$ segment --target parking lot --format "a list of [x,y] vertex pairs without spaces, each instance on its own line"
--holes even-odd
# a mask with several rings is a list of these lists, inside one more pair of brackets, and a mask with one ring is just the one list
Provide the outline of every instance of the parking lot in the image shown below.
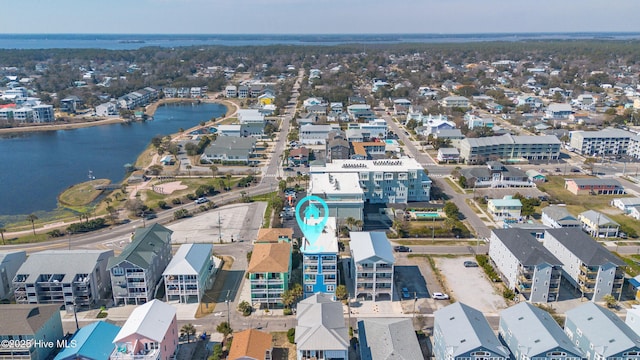
[[467,257],[443,258],[434,258],[437,266],[441,273],[449,295],[456,300],[464,303],[484,313],[496,313],[505,308],[506,304],[502,295],[494,290],[493,284],[487,279],[482,268],[478,267],[464,267],[464,261],[475,261],[474,257]]

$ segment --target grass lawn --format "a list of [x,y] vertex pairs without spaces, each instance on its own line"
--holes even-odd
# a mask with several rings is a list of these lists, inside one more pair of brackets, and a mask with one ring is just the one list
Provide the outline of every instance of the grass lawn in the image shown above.
[[154,150],[152,145],[150,143],[145,149],[138,157],[134,165],[137,168],[144,168],[150,165],[152,161],[155,150]]
[[460,194],[465,194],[464,190],[461,189],[458,184],[454,183],[454,181],[450,178],[448,177],[444,177],[444,179],[451,187],[456,192]]
[[217,125],[226,125],[233,124],[238,122],[238,120],[236,117],[232,117],[223,120],[217,123]]
[[477,207],[472,199],[465,199],[465,201],[470,208],[477,214],[482,214],[482,213]]
[[[567,204],[567,209],[571,212],[577,214],[589,209],[594,210],[612,209],[609,204],[613,199],[623,197],[629,197],[632,195],[579,195],[577,196],[564,189],[564,176],[547,176],[548,181],[545,183],[538,186],[540,190],[548,193],[553,198],[558,200],[559,202]],[[572,176],[572,178],[590,178],[587,176]]]
[[72,208],[82,207],[89,204],[102,194],[103,190],[96,190],[94,186],[101,185],[106,185],[110,183],[110,180],[106,179],[97,179],[95,180],[89,181],[74,185],[67,189],[59,195],[58,200],[63,205]]
[[624,257],[619,254],[616,253],[617,257],[618,256],[626,262],[628,266],[626,270],[627,274],[628,274],[632,277],[634,277],[640,274],[640,255],[632,255]]

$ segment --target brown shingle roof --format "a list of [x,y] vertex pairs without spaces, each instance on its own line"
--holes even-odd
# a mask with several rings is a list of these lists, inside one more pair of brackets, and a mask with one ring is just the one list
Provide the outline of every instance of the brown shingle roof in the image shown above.
[[284,237],[291,239],[293,238],[293,228],[261,228],[258,232],[257,238],[257,242],[278,242],[279,238]]
[[262,273],[267,272],[284,273],[289,271],[289,266],[291,250],[291,245],[288,243],[257,243],[254,246],[247,272],[252,273]]
[[0,305],[0,336],[7,335],[33,335],[41,329],[44,325],[55,313],[59,312],[60,305],[17,304],[7,304],[5,305]]
[[232,344],[227,358],[230,360],[235,360],[244,357],[248,357],[256,359],[264,359],[266,351],[272,349],[272,335],[255,329],[248,329],[234,334]]

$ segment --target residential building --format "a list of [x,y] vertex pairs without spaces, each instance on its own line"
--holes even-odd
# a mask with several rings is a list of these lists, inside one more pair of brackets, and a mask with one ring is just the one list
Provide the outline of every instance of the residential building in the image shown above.
[[303,107],[306,111],[309,107],[314,106],[322,105],[326,106],[326,101],[325,103],[324,99],[315,97],[311,97],[306,99],[303,101]]
[[239,85],[237,89],[237,94],[238,98],[242,99],[250,97],[249,96],[249,87],[245,85]]
[[4,251],[0,253],[0,300],[7,300],[13,298],[13,284],[12,282],[18,270],[26,260],[26,251]]
[[530,96],[518,96],[515,101],[517,102],[515,106],[522,106],[527,105],[532,109],[537,109],[541,108],[544,104],[542,100],[538,97]]
[[465,123],[470,130],[477,128],[493,128],[494,124],[493,118],[489,117],[480,117],[475,114],[471,113],[466,113],[464,116]]
[[582,360],[584,355],[580,349],[574,345],[551,315],[545,311],[527,302],[522,302],[501,311],[498,334],[500,339],[511,351],[511,359],[568,360]]
[[449,130],[456,129],[456,125],[453,121],[449,121],[447,116],[442,114],[437,115],[433,115],[429,114],[425,115],[420,114],[416,120],[420,126],[422,126],[426,129],[422,132],[427,136],[430,134],[434,134],[439,131],[444,130]]
[[74,305],[83,306],[91,306],[98,302],[107,298],[110,288],[110,280],[107,268],[107,262],[114,254],[113,250],[47,250],[31,254],[18,270],[13,280],[14,295],[17,303],[42,304],[62,304],[71,309]]
[[573,179],[565,179],[565,189],[575,195],[584,195],[588,194],[593,195],[599,195],[604,194],[608,195],[615,194],[625,194],[625,190],[617,180],[613,179],[589,178],[577,178]]
[[327,221],[324,229],[317,240],[313,241],[309,239],[303,238],[300,243],[300,247],[303,257],[303,284],[304,298],[307,298],[319,292],[328,294],[333,297],[335,293],[335,289],[338,284],[337,280],[338,242],[336,231],[337,225],[335,217],[329,217]]
[[532,169],[525,171],[529,181],[535,184],[536,183],[543,183],[547,181],[547,177],[543,174],[536,170]]
[[[56,342],[64,338],[59,305],[25,304],[1,304],[0,309],[0,341],[0,359],[33,360],[45,360],[51,357],[58,346],[42,346],[43,343]],[[21,340],[28,344],[24,346]]]
[[241,137],[242,135],[242,125],[238,124],[222,124],[216,126],[217,132],[216,131],[217,137],[223,137],[227,136],[236,137]]
[[553,103],[548,105],[547,109],[545,111],[545,117],[548,119],[567,119],[573,113],[572,109],[571,104],[563,103]]
[[476,138],[465,138],[460,141],[460,153],[463,160],[468,163],[481,163],[493,158],[509,161],[538,160],[554,160],[559,158],[562,142],[555,136],[550,135],[542,136],[518,136],[507,134],[499,136]]
[[358,321],[358,331],[360,358],[362,360],[413,359],[424,359],[411,319],[407,318],[366,318]]
[[640,359],[640,336],[636,333],[615,314],[591,302],[567,310],[564,329],[569,339],[581,349],[587,360],[610,360],[619,359],[636,360]]
[[447,163],[447,164],[451,162],[456,163],[460,160],[460,155],[458,149],[454,148],[442,148],[442,147],[438,149],[437,159],[439,163]]
[[632,305],[631,309],[627,309],[625,324],[629,326],[636,334],[640,335],[640,305]]
[[542,213],[541,218],[543,224],[548,226],[552,228],[577,228],[581,227],[580,222],[567,210],[566,206],[550,205],[542,209]]
[[534,183],[530,181],[526,173],[516,167],[506,166],[499,162],[495,161],[488,161],[485,166],[471,167],[460,170],[460,174],[465,177],[467,186],[473,188],[499,188],[522,187],[535,187]]
[[412,158],[404,158],[400,159],[370,160],[335,160],[323,166],[310,166],[310,174],[327,173],[331,174],[342,173],[355,173],[359,175],[360,186],[363,191],[365,202],[374,203],[405,203],[413,201],[428,201],[430,197],[431,181],[424,171],[422,165]]
[[354,120],[362,119],[369,120],[373,120],[375,117],[375,113],[372,111],[370,106],[366,104],[361,104],[357,103],[359,104],[354,104],[347,106],[347,112],[351,119]]
[[206,148],[201,156],[201,161],[212,163],[240,163],[244,164],[251,163],[254,156],[254,152],[256,148],[256,139],[248,137],[222,136],[218,136],[215,141]]
[[55,121],[54,110],[52,105],[45,104],[41,104],[32,107],[33,111],[33,121],[36,123],[44,123],[51,122]]
[[259,228],[257,236],[256,243],[273,243],[286,242],[290,243],[293,238],[293,233],[294,233],[292,228]]
[[317,196],[325,201],[329,210],[329,215],[338,219],[344,219],[351,217],[357,220],[364,220],[363,209],[364,211],[364,193],[360,185],[358,173],[311,173],[309,185],[308,194]]
[[406,99],[394,99],[393,102],[393,111],[395,115],[406,115],[411,105],[410,101]]
[[378,141],[379,142],[353,142],[351,143],[353,150],[352,155],[349,157],[352,159],[364,160],[379,159],[385,158],[386,154],[386,143]]
[[273,339],[271,334],[254,329],[248,329],[243,331],[234,333],[232,342],[227,359],[230,360],[272,360],[272,355],[273,347],[272,343]]
[[379,139],[383,139],[387,137],[388,127],[387,122],[383,119],[369,119],[367,123],[348,124],[349,129],[359,128],[361,130],[370,134],[369,137],[371,139],[375,138]]
[[489,250],[489,255],[491,259],[501,273],[507,287],[524,296],[527,301],[534,303],[544,303],[558,300],[562,270],[562,263],[543,246],[535,236],[527,229],[494,229],[491,234]]
[[[444,141],[454,147],[459,148],[460,146],[460,141],[465,138],[460,129],[441,129],[434,133],[434,139],[439,140],[437,139]],[[421,134],[424,135],[424,133]]]
[[225,87],[225,97],[230,98],[234,98],[238,97],[238,90],[236,86],[232,85],[229,85]]
[[289,164],[292,164],[297,166],[301,165],[304,166],[308,165],[310,152],[308,148],[302,147],[301,147],[290,150],[288,160]]
[[349,338],[348,331],[343,314],[342,303],[333,301],[330,294],[319,293],[299,302],[297,306],[295,337],[297,360],[348,360]]
[[163,93],[165,98],[173,98],[177,97],[177,95],[178,89],[174,87],[167,87],[162,89]]
[[501,344],[482,312],[460,302],[456,302],[434,312],[433,341],[433,353],[436,360],[453,360],[478,359],[508,360],[510,355],[508,349]]
[[518,223],[510,222],[506,222],[503,224],[504,229],[517,229],[524,230],[534,237],[539,241],[544,240],[545,230],[552,228],[541,223],[531,222],[524,222]]
[[632,198],[621,198],[613,199],[611,203],[611,206],[615,207],[621,210],[626,214],[628,214],[631,212],[632,208],[640,207],[640,197],[634,197]]
[[487,210],[494,220],[499,221],[519,222],[521,215],[522,204],[519,199],[515,198],[510,195],[506,195],[501,199],[489,199],[488,201]]
[[339,126],[327,125],[305,124],[300,127],[299,138],[299,142],[302,144],[314,145],[321,144],[325,144],[328,137],[329,132],[336,130],[339,130]]
[[24,107],[20,108],[16,108],[12,110],[13,112],[13,120],[14,120],[19,123],[30,123],[34,121],[34,111],[32,108],[28,107]]
[[628,153],[628,149],[636,137],[635,133],[619,129],[608,128],[598,131],[575,131],[571,132],[570,147],[576,152],[583,155],[594,156],[609,156],[624,155]]
[[559,229],[550,229],[546,231],[543,243],[547,249],[563,263],[563,276],[585,296],[592,301],[601,301],[605,295],[610,294],[617,298],[621,295],[624,278],[624,267],[626,263],[610,252],[579,228],[561,228]]
[[353,277],[354,281],[355,297],[374,300],[383,299],[393,300],[393,280],[395,259],[391,245],[387,237],[385,232],[350,232],[350,248],[352,265],[350,269],[354,269],[355,273]]
[[75,346],[66,346],[57,354],[54,360],[74,360],[78,359],[89,360],[108,360],[113,350],[113,340],[122,328],[105,321],[97,321],[78,329],[69,341],[69,345],[75,342]]
[[259,109],[240,109],[237,113],[237,117],[240,124],[255,123],[264,123],[265,121],[264,115],[260,113]]
[[95,109],[96,116],[106,117],[111,116],[118,116],[119,114],[118,108],[116,103],[112,102],[107,102],[96,106]]
[[621,225],[612,220],[602,213],[593,210],[589,210],[579,214],[577,218],[581,225],[583,230],[593,237],[602,238],[617,237]]
[[456,107],[463,108],[468,108],[470,104],[468,98],[461,96],[449,96],[442,99],[441,103],[443,107],[450,108]]
[[111,282],[114,304],[143,304],[155,298],[158,283],[162,277],[162,273],[169,263],[172,257],[171,252],[171,235],[173,231],[157,223],[156,223],[148,227],[136,229],[132,242],[125,247],[120,255],[109,259],[107,268],[111,273]]
[[110,356],[110,360],[168,360],[172,359],[177,350],[179,333],[176,316],[176,308],[157,299],[154,299],[135,308],[112,342],[116,345]]
[[60,111],[72,114],[76,113],[77,108],[82,102],[79,97],[73,95],[60,100]]
[[200,302],[205,291],[209,289],[213,284],[214,261],[213,260],[213,244],[182,244],[171,260],[162,274],[164,278],[166,301],[178,300],[181,303]]
[[288,242],[280,242],[278,243],[258,243],[254,244],[252,255],[247,269],[251,290],[251,303],[254,305],[264,305],[268,308],[282,306],[282,294],[289,288],[289,275],[291,271],[291,244]]
[[193,98],[197,98],[202,97],[203,93],[203,89],[200,87],[191,87],[190,90],[190,97]]

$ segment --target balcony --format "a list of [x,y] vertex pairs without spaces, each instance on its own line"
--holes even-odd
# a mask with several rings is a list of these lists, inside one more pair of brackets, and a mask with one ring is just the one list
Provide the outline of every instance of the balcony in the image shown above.
[[593,275],[597,274],[598,270],[598,267],[592,267],[592,268],[585,266],[587,265],[582,264],[579,268],[581,272],[586,274],[589,275]]
[[521,273],[518,277],[518,281],[523,284],[531,284],[532,280],[532,277],[526,276],[522,274]]
[[588,284],[594,284],[596,280],[596,277],[594,276],[589,276],[583,273],[580,273],[578,277],[578,278],[581,283]]
[[117,347],[111,354],[110,359],[123,360],[156,360],[160,359],[160,349],[148,350],[141,350],[138,354],[134,354],[126,348],[122,349],[123,352],[119,351]]
[[304,272],[307,273],[318,273],[318,267],[316,266],[307,266],[305,267],[304,268]]
[[145,273],[143,272],[128,272],[130,273],[126,273],[126,277],[129,278],[145,278]]

